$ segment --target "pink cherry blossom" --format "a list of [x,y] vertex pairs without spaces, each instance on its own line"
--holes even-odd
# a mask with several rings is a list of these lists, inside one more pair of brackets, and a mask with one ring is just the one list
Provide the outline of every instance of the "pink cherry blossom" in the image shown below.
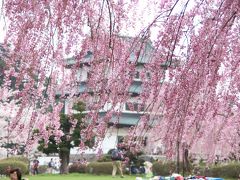
[[[10,123],[11,133],[21,132],[27,134],[26,144],[32,145],[40,138],[47,140],[49,136],[54,134],[59,141],[61,136],[59,117],[59,113],[63,107],[63,103],[56,103],[56,94],[62,101],[66,99],[69,103],[65,109],[70,111],[72,103],[80,100],[86,102],[87,112],[84,120],[87,126],[81,133],[87,141],[96,136],[99,143],[105,136],[108,125],[114,117],[115,124],[119,123],[122,108],[124,104],[128,104],[131,110],[135,110],[132,101],[140,102],[137,112],[142,115],[136,126],[130,129],[130,137],[143,137],[148,136],[150,142],[161,143],[165,148],[165,153],[170,157],[176,155],[176,142],[186,143],[193,152],[201,151],[212,158],[222,148],[221,155],[227,156],[229,152],[239,153],[239,104],[240,74],[238,70],[240,65],[239,36],[239,23],[240,5],[238,0],[221,1],[217,0],[196,1],[151,0],[147,3],[147,7],[143,8],[140,1],[104,0],[65,1],[47,0],[43,1],[5,0],[3,4],[2,13],[9,23],[3,47],[8,50],[7,56],[2,56],[7,65],[1,70],[4,75],[4,82],[0,87],[0,93],[1,103],[6,104],[10,110],[8,116],[13,115]],[[136,71],[140,71],[141,88],[137,97],[130,91],[134,82]],[[13,75],[16,79],[15,88],[10,88]],[[34,137],[33,131],[37,127],[40,131],[38,137]],[[129,37],[127,32],[134,29],[134,36]],[[104,114],[100,113],[108,103],[109,107]],[[142,146],[136,146],[137,142],[131,142],[129,138],[129,145],[135,144],[136,149]],[[149,16],[145,16],[145,11],[149,11]],[[88,70],[88,78],[83,81]],[[144,112],[139,111],[144,107]]]

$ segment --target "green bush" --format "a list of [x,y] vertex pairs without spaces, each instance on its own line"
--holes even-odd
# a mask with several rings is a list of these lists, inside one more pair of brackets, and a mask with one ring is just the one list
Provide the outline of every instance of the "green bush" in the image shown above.
[[240,163],[230,163],[226,165],[211,166],[209,170],[209,176],[216,177],[234,178],[237,178],[240,173]]
[[111,174],[112,172],[112,162],[91,162],[93,163],[89,163],[87,167],[87,172],[93,174]]
[[138,158],[137,158],[133,161],[132,161],[135,166],[137,167],[144,166],[144,164],[145,160]]
[[[176,162],[172,161],[167,161],[169,162],[154,162],[153,165],[153,174],[157,175],[166,176],[170,175],[170,172],[176,172],[177,167],[176,166]],[[181,174],[183,169],[183,164],[184,163],[180,162],[180,166],[179,169]],[[190,165],[189,170],[192,171],[192,167],[193,168],[191,164]],[[187,175],[188,174],[185,169],[185,175]]]
[[6,159],[1,159],[0,162],[5,161],[10,161],[8,160],[13,161],[20,161],[25,163],[28,164],[29,162],[28,158],[27,158],[23,156],[12,156],[14,157],[4,158]]
[[48,166],[46,165],[42,165],[38,167],[38,172],[39,174],[43,174],[47,172]]
[[7,174],[7,171],[9,167],[12,168],[19,168],[23,174],[27,174],[28,172],[28,165],[25,163],[21,161],[5,160],[1,160],[0,163],[0,174]]
[[170,170],[171,171],[175,170],[176,167],[175,162],[168,162],[164,163],[160,162],[156,162],[154,163],[153,164],[153,168],[152,166],[153,172],[153,174],[157,175],[166,176],[170,174]]
[[98,162],[111,162],[112,161],[111,156],[112,155],[107,154],[105,155],[104,155],[100,158],[96,161]]
[[86,173],[87,169],[87,166],[83,164],[75,164],[77,163],[70,165],[69,168],[69,173]]
[[200,170],[200,174],[206,176],[216,177],[233,178],[237,178],[240,173],[240,163],[232,162],[228,164],[224,164],[214,165],[210,166],[208,170],[205,169],[205,167],[201,167]]
[[[85,172],[87,173],[99,175],[102,174],[108,174],[108,175],[112,174],[112,168],[113,170],[112,162],[92,162],[87,165],[86,170]],[[122,165],[123,173],[126,174],[128,173],[126,167],[126,165],[122,163]]]

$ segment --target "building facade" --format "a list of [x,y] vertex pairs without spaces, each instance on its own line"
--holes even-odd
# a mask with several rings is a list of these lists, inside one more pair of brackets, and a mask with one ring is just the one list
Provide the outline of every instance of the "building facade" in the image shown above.
[[[146,113],[145,108],[139,97],[142,91],[142,85],[143,83],[141,79],[140,74],[144,71],[145,66],[149,61],[150,57],[150,51],[152,51],[152,47],[150,43],[146,44],[142,54],[139,57],[135,63],[135,70],[134,77],[132,81],[131,85],[128,89],[128,93],[130,94],[130,97],[126,103],[119,103],[120,116],[118,117],[113,116],[109,124],[109,129],[103,141],[99,146],[103,153],[107,153],[111,149],[115,148],[120,141],[128,134],[129,128],[136,125],[139,121],[141,116]],[[91,59],[93,55],[89,50],[79,66],[77,74],[79,82],[78,89],[80,94],[85,93],[90,91],[87,86],[88,78],[92,75],[88,72],[91,70]],[[104,117],[111,106],[111,103],[106,103],[102,109],[98,112],[100,117]],[[74,64],[75,66],[75,61],[73,57],[67,60],[67,68],[69,71]],[[65,102],[65,113],[68,114],[69,108],[69,104],[72,103],[67,100]],[[98,150],[89,149],[83,152],[91,154],[97,153]],[[135,61],[135,54],[131,53],[129,57],[129,62]],[[73,148],[70,154],[76,154],[80,153],[77,148]],[[144,146],[148,145],[146,136],[144,138]],[[150,78],[150,72],[145,72],[146,76]]]

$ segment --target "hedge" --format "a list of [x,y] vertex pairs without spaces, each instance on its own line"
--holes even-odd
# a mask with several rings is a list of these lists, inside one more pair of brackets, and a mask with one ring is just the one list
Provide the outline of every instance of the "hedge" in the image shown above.
[[28,172],[28,165],[25,163],[21,161],[7,160],[1,160],[0,163],[0,174],[5,174],[5,175],[7,174],[7,170],[9,167],[14,168],[19,168],[21,170],[22,174],[27,174]]
[[27,164],[29,164],[29,162],[28,158],[21,156],[12,156],[14,157],[4,158],[6,159],[1,159],[0,162],[5,161],[19,161],[23,162]]
[[[240,173],[240,163],[233,162],[228,164],[223,165],[219,165],[215,166],[215,165],[209,167],[209,170],[206,171],[203,167],[199,169],[200,171],[200,175],[211,177],[215,177],[232,178],[238,178],[238,176]],[[156,175],[166,176],[170,174],[170,170],[176,170],[176,162],[165,162],[167,163],[155,162],[157,163],[153,163],[153,173]],[[182,163],[180,163],[180,170],[182,170]],[[185,175],[187,174],[186,172]]]
[[38,169],[38,173],[41,174],[47,173],[48,166],[46,165],[40,165]]
[[240,163],[235,163],[233,162],[231,163],[223,165],[211,166],[210,165],[208,172],[207,172],[203,169],[200,170],[201,174],[206,176],[217,177],[234,178],[238,178],[238,176],[240,173]]
[[111,162],[112,161],[111,156],[112,155],[107,154],[105,155],[104,155],[100,158],[96,161],[98,162]]
[[[209,170],[205,172],[204,168],[200,168],[201,175],[203,175],[213,177],[233,178],[237,178],[240,173],[240,163],[231,163],[224,165],[210,166]],[[76,172],[85,173],[83,172],[94,174],[111,174],[112,172],[112,162],[91,162],[93,163],[89,163],[87,167],[79,167],[79,169],[72,165],[70,169],[68,170],[71,172]],[[176,169],[176,162],[168,161],[170,162],[161,163],[163,162],[157,162],[153,163],[153,172],[155,175],[168,176],[170,171],[175,171]],[[182,163],[180,163],[180,170],[182,170]],[[185,175],[187,174],[186,172]]]
[[93,163],[89,163],[87,167],[87,173],[94,174],[98,174],[96,175],[103,174],[111,174],[112,172],[112,167],[113,169],[112,162],[91,162]]
[[[112,174],[113,167],[112,162],[92,162],[88,164],[86,169],[86,173],[95,174],[97,175],[104,174],[104,175],[107,174],[109,175]],[[124,164],[122,164],[123,173],[126,174],[128,173],[126,168]],[[117,173],[119,173],[118,171]]]
[[[166,176],[170,175],[170,172],[176,172],[177,167],[176,166],[176,162],[172,161],[168,161],[166,162],[154,162],[153,165],[152,170],[153,168],[153,174],[156,175]],[[180,168],[179,166],[180,172],[181,172],[183,168],[183,165],[181,161],[180,163]],[[189,170],[192,171],[192,167],[193,168],[191,164],[190,165]],[[185,170],[185,175],[187,175],[186,171]]]
[[83,164],[75,164],[77,163],[70,165],[69,168],[69,173],[86,173],[87,171],[87,166]]
[[175,163],[176,162],[168,162],[164,163],[160,162],[155,162],[154,164],[153,162],[153,168],[152,166],[153,171],[153,174],[157,175],[166,176],[170,174],[170,171],[174,170],[176,166]]

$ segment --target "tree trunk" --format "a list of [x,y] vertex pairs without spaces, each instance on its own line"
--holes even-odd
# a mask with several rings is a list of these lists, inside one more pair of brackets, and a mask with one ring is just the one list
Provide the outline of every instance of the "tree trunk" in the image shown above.
[[183,148],[182,153],[183,151],[182,156],[182,164],[183,162],[182,167],[183,178],[185,175],[185,151],[184,146],[183,144]]
[[69,172],[68,163],[69,165],[70,150],[68,151],[60,151],[59,153],[60,163],[61,161],[60,170],[60,174],[68,174]]
[[180,146],[180,142],[178,140],[176,146],[177,152],[177,156],[176,169],[176,170],[179,175],[180,169],[180,148],[179,150]]
[[190,164],[188,156],[189,158],[189,152],[188,148],[185,148],[184,153],[185,165],[186,169],[185,167],[186,171],[186,172],[190,172]]

